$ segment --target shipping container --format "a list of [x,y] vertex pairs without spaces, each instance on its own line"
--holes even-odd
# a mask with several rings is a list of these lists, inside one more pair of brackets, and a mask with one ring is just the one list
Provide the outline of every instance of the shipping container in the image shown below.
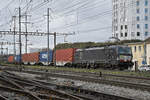
[[23,54],[22,57],[22,62],[25,64],[29,64],[33,65],[39,63],[39,52],[36,52],[34,53]]
[[[44,65],[48,65],[48,55],[47,57],[48,53],[47,51],[43,51],[39,53],[41,54],[40,55],[39,62],[43,64]],[[49,64],[52,64],[53,58],[53,51],[51,49],[49,52]]]
[[19,63],[21,58],[20,55],[16,55],[15,58],[15,62],[18,63]]
[[8,58],[8,62],[11,63],[15,62],[14,61],[14,56],[9,56]]
[[70,49],[64,49],[56,50],[56,65],[59,66],[63,66],[69,63],[71,64],[74,60],[74,54],[76,49],[72,48],[68,48]]

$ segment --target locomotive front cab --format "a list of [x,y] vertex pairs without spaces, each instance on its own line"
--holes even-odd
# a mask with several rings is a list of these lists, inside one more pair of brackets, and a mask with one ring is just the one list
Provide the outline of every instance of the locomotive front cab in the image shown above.
[[119,46],[118,49],[118,57],[117,61],[118,59],[119,68],[122,69],[128,69],[128,68],[133,66],[132,57],[132,51],[130,47],[124,46]]

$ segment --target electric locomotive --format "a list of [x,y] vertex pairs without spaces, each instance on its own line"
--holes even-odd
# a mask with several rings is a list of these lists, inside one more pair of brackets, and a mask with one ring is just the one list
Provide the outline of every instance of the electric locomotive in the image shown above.
[[128,69],[128,68],[133,66],[132,59],[132,55],[131,48],[127,46],[123,46],[118,45],[114,46],[98,47],[83,49],[78,49],[76,50],[73,64],[78,67],[79,66],[84,68],[88,67],[86,68],[92,68],[90,67],[97,68],[114,69],[118,69],[122,70],[124,69]]

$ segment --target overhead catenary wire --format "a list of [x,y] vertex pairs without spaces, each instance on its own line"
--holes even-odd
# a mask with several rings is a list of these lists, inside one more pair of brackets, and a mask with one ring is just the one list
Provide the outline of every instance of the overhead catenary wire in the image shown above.
[[[92,2],[95,1],[97,2],[91,3],[90,4],[90,0],[85,1],[85,2],[82,0],[70,0],[69,5],[68,5],[61,7],[55,6],[59,3],[63,2],[63,0],[62,1],[58,0],[53,0],[55,4],[54,6],[53,4],[46,2],[39,2],[39,0],[35,1],[37,2],[28,3],[28,6],[27,3],[22,2],[23,5],[21,10],[24,11],[21,13],[25,13],[27,10],[25,9],[29,8],[28,11],[31,14],[35,16],[32,16],[31,20],[34,24],[32,28],[32,30],[44,31],[41,29],[43,29],[46,21],[45,17],[43,17],[45,11],[43,10],[47,8],[47,7],[51,7],[53,11],[52,13],[52,17],[54,18],[52,21],[54,27],[50,29],[52,29],[52,31],[62,30],[65,31],[72,31],[79,32],[79,34],[83,34],[87,35],[87,33],[94,34],[98,33],[98,32],[102,33],[101,32],[107,31],[111,33],[111,20],[107,21],[108,22],[107,24],[109,25],[91,27],[87,27],[85,28],[81,26],[85,26],[89,24],[95,24],[101,23],[98,25],[102,24],[106,24],[105,21],[112,16],[112,9],[109,8],[105,9],[100,9],[108,5],[106,1],[111,1],[109,0],[92,0]],[[69,21],[61,26],[57,25],[57,17],[58,19],[65,18],[63,19]],[[71,21],[67,19],[71,16],[74,16],[74,21],[71,22]],[[18,14],[18,11],[16,11],[12,13],[12,15]],[[9,16],[11,16],[10,12],[12,11],[8,9],[7,12],[9,12]],[[7,20],[8,24],[7,27],[11,21],[12,20]],[[126,4],[126,8],[127,7],[132,6],[132,3],[130,6],[130,4],[127,6]],[[5,24],[3,24],[3,27],[6,27]],[[56,7],[56,9],[53,9],[53,7]],[[56,28],[55,25],[57,26]],[[51,5],[53,6],[50,6]],[[97,12],[94,12],[95,11]],[[55,22],[56,20],[56,23]],[[53,29],[54,28],[56,29]],[[39,30],[40,29],[42,30]]]

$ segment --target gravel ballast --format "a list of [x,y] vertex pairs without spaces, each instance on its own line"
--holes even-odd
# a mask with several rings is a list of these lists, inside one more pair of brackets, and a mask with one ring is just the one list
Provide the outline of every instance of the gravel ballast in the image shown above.
[[[48,77],[52,80],[44,80],[47,82],[54,83],[60,85],[75,86],[79,87],[83,89],[87,89],[102,93],[114,95],[119,96],[130,98],[134,99],[135,100],[150,100],[150,92],[146,91],[132,89],[121,87],[114,86],[102,84],[98,84],[94,83],[86,82],[73,80],[60,78],[50,77]],[[35,75],[23,73],[18,73],[18,72],[16,73],[15,71],[15,74],[26,77],[33,79],[38,76],[40,77],[40,75]]]
[[[146,91],[144,91],[132,89],[121,87],[114,86],[102,84],[91,83],[87,82],[77,81],[67,79],[57,78],[58,79],[54,82],[61,85],[69,85],[71,84],[71,85],[80,87],[84,89],[87,89],[92,90],[98,92],[109,94],[119,96],[125,97],[132,98],[136,100],[150,100],[150,92]],[[72,84],[70,83],[74,83]]]

